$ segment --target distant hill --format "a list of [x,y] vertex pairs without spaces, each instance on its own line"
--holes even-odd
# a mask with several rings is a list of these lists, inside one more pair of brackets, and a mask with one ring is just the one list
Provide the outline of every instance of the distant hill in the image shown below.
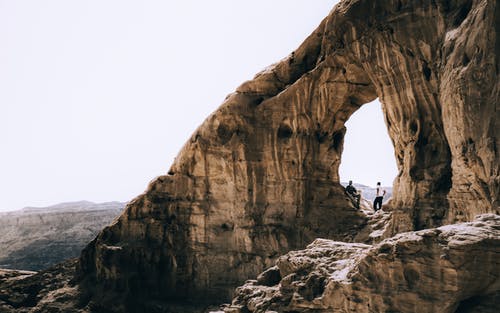
[[102,228],[111,223],[121,212],[127,203],[114,202],[100,203],[98,204],[86,201],[64,203],[42,208],[29,207],[16,211],[0,213],[0,268],[27,270],[39,271],[69,258],[77,257],[88,242],[92,240]]
[[[361,184],[353,182],[353,186],[359,191],[361,191],[362,197],[371,202],[375,199],[376,193],[376,188]],[[392,195],[392,187],[384,186],[381,187],[385,190],[386,190],[386,194],[384,197],[384,202],[386,202]],[[341,182],[341,183],[344,187],[348,185],[348,183],[346,182]]]

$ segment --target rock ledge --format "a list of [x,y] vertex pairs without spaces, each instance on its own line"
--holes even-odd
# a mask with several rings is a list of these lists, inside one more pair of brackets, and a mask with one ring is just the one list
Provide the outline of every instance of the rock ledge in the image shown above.
[[249,281],[243,286],[238,288],[232,304],[224,309],[225,313],[260,312],[418,312],[494,312],[500,305],[500,215],[485,214],[477,217],[473,222],[443,226],[438,228],[400,234],[374,245],[345,243],[322,239],[317,239],[304,250],[291,252],[279,258],[275,267],[268,270],[266,276],[280,277],[273,286],[264,279]]

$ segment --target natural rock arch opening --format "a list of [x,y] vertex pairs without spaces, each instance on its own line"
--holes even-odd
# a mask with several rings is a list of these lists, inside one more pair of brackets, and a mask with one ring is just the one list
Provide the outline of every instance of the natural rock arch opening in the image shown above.
[[[214,301],[229,299],[234,287],[272,265],[279,255],[289,250],[301,248],[318,237],[352,241],[367,222],[367,218],[353,207],[345,196],[338,174],[347,119],[362,105],[379,98],[382,103],[389,133],[394,145],[399,172],[394,182],[394,196],[388,207],[393,210],[391,233],[436,226],[458,220],[472,220],[475,214],[493,211],[498,208],[499,164],[496,121],[498,114],[496,108],[499,92],[497,43],[489,38],[484,29],[496,30],[494,1],[474,1],[471,11],[479,18],[470,19],[465,12],[456,17],[465,1],[420,1],[415,9],[413,1],[342,1],[295,52],[242,85],[200,127],[185,145],[167,175],[159,177],[151,183],[146,192],[132,201],[119,219],[104,231],[83,251],[80,263],[82,277],[135,301],[145,297],[161,299],[203,298]],[[147,295],[130,294],[130,290],[151,292]],[[467,42],[474,42],[474,47],[467,46]]]
[[[391,187],[394,180],[398,173],[394,153],[394,147],[388,133],[380,103],[378,99],[360,107],[346,122],[346,131],[339,172],[340,180],[343,184],[351,180],[356,184],[362,184],[366,186],[375,186],[376,182],[381,181],[382,186]],[[373,198],[367,196],[366,198],[371,201]]]

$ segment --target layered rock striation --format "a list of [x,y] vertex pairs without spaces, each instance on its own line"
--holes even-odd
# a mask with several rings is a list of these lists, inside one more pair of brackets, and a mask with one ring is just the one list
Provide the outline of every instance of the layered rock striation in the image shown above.
[[338,169],[341,159],[346,120],[362,105],[378,97],[382,103],[389,134],[394,144],[399,173],[394,183],[393,197],[388,207],[393,210],[390,234],[416,229],[422,229],[459,221],[470,221],[476,213],[499,212],[498,102],[499,98],[500,5],[494,0],[428,0],[418,1],[388,0],[384,1],[346,0],[341,2],[296,51],[243,84],[201,125],[182,149],[168,173],[152,181],[146,192],[131,202],[122,216],[112,225],[103,230],[82,253],[79,272],[82,282],[135,301],[146,298],[167,299],[228,299],[236,285],[271,265],[281,253],[302,247],[318,237],[352,242],[367,223],[367,217],[352,206],[339,183]]
[[81,251],[103,228],[111,223],[123,210],[125,203],[115,202],[102,203],[98,204],[86,201],[59,204],[43,208],[25,208],[21,210],[0,213],[0,268],[37,271],[53,266],[65,260],[78,257]]
[[438,228],[400,234],[373,246],[353,243],[345,243],[322,239],[317,239],[304,250],[291,252],[279,258],[276,265],[258,276],[257,280],[249,281],[237,290],[232,304],[224,309],[225,313],[304,312],[416,312],[421,313],[446,312],[496,312],[500,305],[500,215],[489,214],[480,216],[472,222],[445,226]]

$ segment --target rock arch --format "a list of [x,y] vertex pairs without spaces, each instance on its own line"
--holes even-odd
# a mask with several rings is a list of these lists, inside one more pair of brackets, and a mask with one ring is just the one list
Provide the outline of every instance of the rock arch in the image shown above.
[[379,97],[382,103],[387,126],[394,145],[399,171],[390,205],[393,210],[393,232],[430,227],[459,220],[471,220],[475,214],[498,210],[499,172],[497,110],[499,95],[498,36],[500,11],[495,1],[434,1],[383,1],[347,0],[340,3],[300,47],[286,58],[264,70],[227,97],[222,106],[203,123],[180,152],[168,174],[154,179],[145,193],[131,202],[122,216],[104,231],[82,252],[80,273],[85,280],[121,294],[166,299],[192,298],[229,299],[233,287],[267,267],[281,253],[302,247],[318,236],[351,241],[366,222],[366,217],[354,209],[345,196],[338,176],[346,119],[362,105]]

